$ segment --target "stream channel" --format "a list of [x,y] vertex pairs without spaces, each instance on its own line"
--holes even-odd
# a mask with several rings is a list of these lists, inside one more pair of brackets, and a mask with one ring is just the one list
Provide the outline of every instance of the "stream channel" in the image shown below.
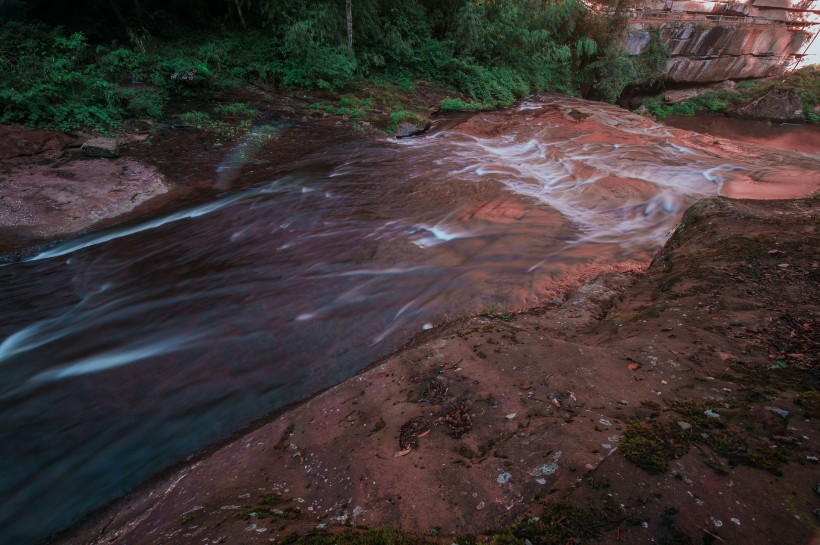
[[[137,486],[146,479],[270,413],[350,377],[431,325],[487,308],[518,309],[537,304],[553,304],[563,278],[622,264],[646,263],[674,229],[684,210],[700,197],[718,194],[733,179],[780,168],[687,146],[676,131],[609,106],[574,99],[546,97],[497,114],[485,114],[411,140],[360,137],[313,155],[308,167],[249,188],[227,192],[210,202],[68,240],[0,268],[0,523],[0,543],[18,545],[40,541]],[[244,161],[258,160],[260,153],[239,144],[213,176],[220,183]]]

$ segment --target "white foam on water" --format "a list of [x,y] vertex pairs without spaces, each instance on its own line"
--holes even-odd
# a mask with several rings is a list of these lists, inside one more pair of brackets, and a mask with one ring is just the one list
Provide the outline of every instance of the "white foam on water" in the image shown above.
[[105,352],[42,372],[29,379],[29,384],[39,384],[66,379],[99,372],[131,364],[152,357],[181,351],[193,347],[194,341],[207,336],[204,334],[192,335],[177,336],[151,343],[142,343],[138,346],[125,347]]
[[23,259],[24,262],[38,261],[69,254],[83,249],[142,232],[158,228],[167,224],[183,220],[197,218],[215,212],[233,204],[251,197],[277,192],[283,190],[281,181],[277,180],[265,186],[231,194],[192,208],[175,212],[161,217],[127,227],[116,228],[72,240],[30,257]]
[[433,236],[418,238],[412,242],[422,248],[429,248],[454,240],[475,236],[474,233],[466,231],[456,231],[440,223],[433,226],[429,226],[422,224],[417,224],[415,228],[429,233]]

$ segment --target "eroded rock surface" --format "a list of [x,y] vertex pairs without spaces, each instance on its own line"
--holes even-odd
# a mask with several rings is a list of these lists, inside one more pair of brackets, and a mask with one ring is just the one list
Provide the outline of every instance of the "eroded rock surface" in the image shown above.
[[8,173],[0,173],[0,225],[22,238],[37,239],[62,236],[87,229],[104,219],[117,217],[131,211],[146,200],[169,191],[164,178],[155,168],[130,159],[112,161],[103,159],[87,159],[56,165],[34,165],[18,168]]

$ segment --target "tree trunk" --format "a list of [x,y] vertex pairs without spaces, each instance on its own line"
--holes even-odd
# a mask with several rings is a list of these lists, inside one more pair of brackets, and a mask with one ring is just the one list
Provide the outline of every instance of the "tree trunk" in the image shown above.
[[244,28],[246,28],[246,24],[243,15],[241,7],[241,0],[234,0],[238,16],[243,27]]
[[346,14],[347,26],[348,46],[351,50],[353,47],[353,28],[352,5],[352,0],[346,0]]

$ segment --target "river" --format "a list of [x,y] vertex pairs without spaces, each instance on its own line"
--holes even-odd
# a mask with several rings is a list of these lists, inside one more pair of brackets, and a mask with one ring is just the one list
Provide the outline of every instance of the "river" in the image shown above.
[[[670,235],[684,210],[696,200],[755,175],[774,177],[782,163],[693,147],[682,133],[607,106],[575,99],[547,97],[501,112],[439,127],[422,137],[403,140],[361,137],[313,154],[301,169],[246,189],[227,191],[213,201],[55,245],[0,268],[0,500],[0,544],[32,544],[73,523],[162,470],[264,416],[348,378],[433,324],[483,309],[553,304],[566,278],[594,270],[645,263]],[[247,142],[225,152],[226,163],[213,174],[214,183],[224,183],[248,157]],[[791,167],[816,176],[818,159],[806,156]]]

